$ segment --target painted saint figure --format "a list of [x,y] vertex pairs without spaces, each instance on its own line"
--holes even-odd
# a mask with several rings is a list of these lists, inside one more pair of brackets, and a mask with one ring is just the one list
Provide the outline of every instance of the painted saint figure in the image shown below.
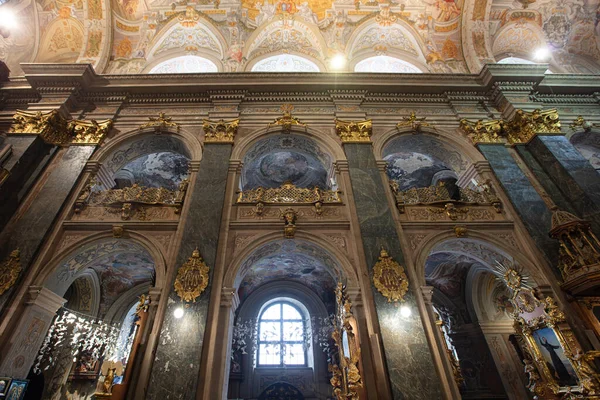
[[572,377],[567,370],[564,364],[558,355],[555,350],[562,348],[558,345],[553,345],[549,343],[546,337],[542,336],[540,339],[541,346],[542,345],[550,355],[553,366],[555,371],[558,378],[561,383],[568,383],[572,381]]

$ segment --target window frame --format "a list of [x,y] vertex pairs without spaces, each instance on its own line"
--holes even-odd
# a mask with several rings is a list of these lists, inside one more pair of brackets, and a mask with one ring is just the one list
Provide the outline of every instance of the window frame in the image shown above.
[[[308,359],[307,350],[304,346],[304,340],[297,341],[293,340],[285,340],[283,327],[285,322],[302,322],[302,335],[304,336],[307,320],[305,313],[297,306],[288,300],[280,299],[273,300],[275,301],[265,303],[258,319],[256,358],[256,368],[303,368],[308,367]],[[300,364],[288,364],[284,363],[284,358],[283,345],[299,344],[303,346],[304,363]],[[260,357],[260,349],[263,344],[272,344],[280,346],[279,355],[280,360],[279,364],[261,364]],[[280,340],[261,340],[261,330],[263,322],[279,322],[280,336]],[[264,319],[262,315],[274,305],[280,305],[280,315],[279,319]],[[301,319],[285,319],[283,315],[283,305],[291,306],[300,315]]]

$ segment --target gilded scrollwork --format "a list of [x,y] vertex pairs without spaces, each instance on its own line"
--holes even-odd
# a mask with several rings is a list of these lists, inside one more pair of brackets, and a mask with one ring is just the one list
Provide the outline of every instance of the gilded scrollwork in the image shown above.
[[268,124],[269,128],[273,126],[281,126],[282,132],[285,133],[290,133],[292,126],[297,126],[306,128],[307,124],[302,122],[297,118],[292,116],[291,110],[284,110],[283,116],[276,118],[274,122]]
[[382,247],[380,251],[379,261],[373,266],[373,282],[378,291],[386,298],[388,302],[404,302],[406,293],[407,293],[409,284],[408,279],[403,267],[391,257],[389,255],[387,251]]
[[408,117],[402,117],[402,121],[396,124],[398,129],[408,127],[415,133],[421,133],[423,127],[429,127],[435,130],[435,127],[429,123],[424,121],[428,118],[426,117],[422,117],[418,118],[415,112],[411,112]]
[[203,122],[203,128],[205,135],[205,142],[214,143],[234,143],[234,138],[237,133],[240,119],[228,121],[221,120],[215,121],[205,119]]
[[336,119],[336,132],[340,139],[344,143],[360,143],[371,142],[372,128],[372,120],[356,121],[345,121]]
[[460,122],[460,127],[467,136],[471,139],[474,144],[481,143],[501,143],[502,141],[500,134],[502,131],[502,127],[503,121],[499,120],[495,120],[485,121],[481,120],[475,121],[470,121],[466,119],[462,119]]
[[278,188],[265,188],[261,187],[254,189],[238,192],[237,204],[251,203],[276,204],[312,204],[321,203],[321,205],[331,203],[341,203],[340,191],[324,190],[318,187],[308,188],[301,188],[297,187],[290,182],[286,182]]
[[192,255],[178,270],[174,285],[174,289],[183,302],[195,302],[198,297],[202,294],[207,287],[209,282],[209,268],[201,257],[198,249],[193,251]]
[[0,296],[8,290],[15,284],[22,269],[20,259],[20,251],[17,249],[12,251],[8,257],[0,264]]

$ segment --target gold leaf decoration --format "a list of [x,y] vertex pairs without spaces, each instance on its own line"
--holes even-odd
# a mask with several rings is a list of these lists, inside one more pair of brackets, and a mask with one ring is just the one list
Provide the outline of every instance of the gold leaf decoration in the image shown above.
[[382,246],[380,253],[379,260],[375,265],[373,269],[373,281],[375,286],[382,295],[388,299],[388,302],[393,302],[404,301],[404,297],[408,290],[409,283],[403,267],[390,257],[386,250]]
[[22,270],[20,260],[20,251],[17,249],[10,253],[9,257],[0,264],[0,296],[13,286],[16,282],[19,275]]
[[174,285],[175,291],[182,301],[187,302],[195,302],[197,298],[201,295],[208,286],[209,278],[209,268],[203,260],[198,249],[193,251],[192,256],[179,268]]
[[336,132],[343,143],[360,143],[371,142],[372,128],[372,120],[356,121],[345,121],[336,119]]
[[234,138],[237,133],[238,128],[239,124],[239,119],[232,120],[227,122],[222,119],[218,121],[205,120],[203,122],[203,129],[205,133],[205,142],[220,143],[234,143]]

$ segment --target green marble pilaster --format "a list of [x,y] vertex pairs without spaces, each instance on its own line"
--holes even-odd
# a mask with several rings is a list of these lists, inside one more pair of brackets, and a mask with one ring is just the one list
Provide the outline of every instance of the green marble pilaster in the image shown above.
[[189,210],[184,222],[183,233],[176,263],[178,269],[191,255],[197,247],[210,270],[208,287],[194,303],[184,310],[184,316],[178,320],[174,316],[174,310],[182,304],[171,283],[167,308],[153,365],[146,399],[194,399],[196,394],[211,287],[213,270],[215,265],[222,213],[224,205],[227,178],[232,145],[205,143],[203,155],[191,192],[186,199]]
[[591,221],[595,231],[600,234],[600,175],[592,166],[570,142],[567,138],[561,135],[553,135],[549,136],[537,135],[527,144],[527,148],[540,164],[546,173],[554,182],[581,218]]
[[550,262],[554,264],[558,256],[558,242],[547,236],[551,228],[551,212],[530,181],[521,169],[504,144],[479,144],[478,148],[490,164],[493,171],[531,236]]
[[[0,234],[0,259],[4,260],[10,252],[16,249],[20,249],[20,255],[22,271],[20,277],[25,276],[29,266],[36,255],[47,234],[50,230],[54,222],[96,146],[92,145],[72,146],[57,152],[51,163],[52,170],[43,183],[41,188],[30,203],[21,207],[27,207],[18,211],[20,215],[11,221]],[[3,310],[19,281],[0,297],[0,310]]]
[[[411,308],[412,316],[408,318],[400,317],[400,308],[390,303],[372,286],[390,382],[394,399],[429,400],[442,398],[440,381],[435,368],[422,322],[419,315],[415,295],[415,284],[411,283],[405,305]],[[396,261],[405,266],[404,259],[395,224],[386,194],[387,187],[382,179],[370,144],[346,143],[344,149],[348,160],[349,172],[367,265],[370,271],[378,260],[382,245]]]

